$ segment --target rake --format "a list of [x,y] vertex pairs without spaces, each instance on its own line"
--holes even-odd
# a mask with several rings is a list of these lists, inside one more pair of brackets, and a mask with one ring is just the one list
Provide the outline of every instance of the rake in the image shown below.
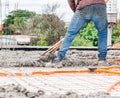
[[43,53],[41,54],[44,55],[48,53],[52,53],[56,52],[59,48],[63,40],[63,38],[60,40],[52,46],[49,48]]

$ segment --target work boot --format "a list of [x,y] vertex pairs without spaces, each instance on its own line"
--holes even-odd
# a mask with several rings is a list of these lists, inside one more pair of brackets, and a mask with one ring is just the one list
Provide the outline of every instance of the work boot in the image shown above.
[[58,62],[62,61],[63,58],[59,57],[61,56],[56,55],[55,56],[52,61],[52,63],[60,63]]
[[98,66],[107,66],[107,61],[105,60],[99,60],[98,62]]

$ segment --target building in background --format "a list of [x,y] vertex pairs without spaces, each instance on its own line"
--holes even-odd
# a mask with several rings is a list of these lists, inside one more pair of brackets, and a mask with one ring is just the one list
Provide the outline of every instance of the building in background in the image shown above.
[[9,0],[6,0],[5,3],[5,16],[7,16],[9,12]]
[[107,4],[107,10],[108,18],[108,22],[112,22],[116,23],[117,17],[117,0],[109,0],[109,2]]
[[117,17],[117,11],[118,13],[117,8],[117,0],[109,0],[109,2],[107,4],[107,10],[108,22],[109,26],[108,24],[108,46],[111,46],[112,44],[112,27],[116,25]]

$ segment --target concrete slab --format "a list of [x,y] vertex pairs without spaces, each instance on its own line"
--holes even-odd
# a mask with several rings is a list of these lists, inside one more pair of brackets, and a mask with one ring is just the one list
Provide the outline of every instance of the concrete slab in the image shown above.
[[[33,92],[38,92],[38,90],[44,90],[47,95],[58,94],[64,94],[68,92],[76,92],[78,94],[85,94],[101,92],[107,92],[107,88],[113,84],[118,81],[120,81],[120,76],[116,75],[112,75],[91,73],[78,73],[74,74],[61,74],[43,75],[39,75],[31,76],[33,75],[19,77],[15,76],[0,77],[0,86],[10,84],[16,84],[20,85],[28,90],[28,91]],[[24,72],[29,73],[33,71],[33,69],[36,71],[41,70],[37,68],[13,68],[1,68],[0,70],[6,72],[12,73],[13,72]],[[120,97],[120,86],[118,86],[111,92],[110,93],[111,96]],[[46,71],[51,70],[56,70],[53,68],[42,68],[42,70]]]

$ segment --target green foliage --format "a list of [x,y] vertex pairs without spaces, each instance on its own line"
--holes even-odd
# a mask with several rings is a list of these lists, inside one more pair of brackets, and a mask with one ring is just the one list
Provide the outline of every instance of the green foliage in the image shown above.
[[[45,45],[51,45],[55,44],[59,39],[60,41],[60,37],[63,36],[64,36],[66,30],[65,27],[65,23],[62,21],[61,21],[59,17],[54,14],[41,14],[43,15],[39,16],[39,19],[37,22],[36,19],[38,19],[38,18],[35,17],[31,20],[34,22],[29,21],[31,22],[27,22],[28,24],[35,23],[35,20],[36,22],[36,24],[34,24],[34,27],[31,27],[33,31],[31,32],[36,32],[35,34],[37,35],[39,40],[36,40],[37,46],[38,45],[43,45],[47,46]],[[31,45],[36,45],[36,44],[35,44],[32,42],[33,40],[31,41]]]
[[[55,11],[58,6],[59,5],[54,4],[56,5],[49,6],[51,5],[47,5],[47,7],[44,11],[43,15],[42,13],[41,15],[37,21],[35,20],[37,19],[35,18],[32,20],[36,21],[36,24],[35,26],[34,24],[34,28],[39,28],[40,31],[36,33],[39,39],[39,41],[36,41],[37,45],[44,45],[42,44],[47,45],[51,45],[55,44],[59,39],[60,41],[61,36],[65,36],[64,35],[66,31],[65,27],[65,23],[55,14]],[[39,22],[37,23],[38,20],[39,21],[41,22]],[[32,45],[34,45],[33,43]]]
[[91,23],[86,24],[80,31],[76,38],[74,40],[72,44],[74,46],[79,46],[77,45],[82,46],[97,46],[98,44],[97,32],[97,28],[96,30],[95,26],[93,22],[89,22]]
[[41,35],[37,36],[37,38],[32,38],[31,41],[30,45],[33,46],[48,46],[47,40],[46,42],[45,39],[45,35]]
[[113,27],[112,32],[112,43],[115,43],[120,41],[120,25],[116,25],[118,26]]
[[80,32],[80,36],[84,38],[84,39],[89,41],[93,43],[93,46],[97,46],[98,45],[97,36],[97,30],[93,22],[91,22],[89,23],[83,27],[83,28]]
[[79,33],[74,40],[73,39],[72,46],[92,46],[92,42],[91,42],[88,40],[86,40],[81,37],[80,37]]
[[47,7],[43,14],[37,14],[33,12],[24,10],[17,10],[10,12],[6,19],[4,20],[3,29],[3,34],[21,34],[34,35],[38,37],[32,39],[30,44],[33,45],[51,45],[55,43],[59,40],[61,36],[64,36],[66,30],[65,28],[65,24],[55,13],[55,11],[58,6],[58,4],[57,6],[56,4],[51,6],[47,5]]
[[61,19],[60,21],[59,17],[54,14],[43,14],[42,16],[41,27],[40,28],[42,33],[43,31],[45,35],[46,33],[46,40],[48,43],[48,45],[51,45],[55,43],[59,40],[60,40],[60,37],[63,36],[64,36],[66,30],[65,29],[65,24]]
[[35,14],[35,13],[30,11],[24,10],[14,10],[13,12],[12,10],[4,21],[3,26],[3,33],[4,35],[8,34],[21,33],[17,31],[21,31],[21,27],[20,29],[21,25],[22,24],[28,19],[32,18]]
[[[92,22],[89,23],[82,28],[76,38],[74,40],[73,39],[72,46],[97,46],[98,44],[98,40],[97,33],[98,33],[96,28],[95,27],[94,23]],[[118,20],[117,23],[117,25],[112,28],[112,44],[120,41],[120,20]]]

